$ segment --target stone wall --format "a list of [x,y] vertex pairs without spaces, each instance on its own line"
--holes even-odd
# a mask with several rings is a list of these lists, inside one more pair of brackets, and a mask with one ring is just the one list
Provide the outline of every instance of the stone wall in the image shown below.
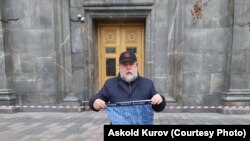
[[228,49],[232,46],[233,18],[233,9],[234,9],[232,1],[226,0],[214,1],[216,0],[206,0],[202,1],[190,0],[185,2],[181,2],[179,9],[182,9],[180,14],[181,18],[179,18],[178,25],[179,25],[176,29],[178,36],[179,34],[177,41],[174,46],[183,55],[178,64],[181,64],[180,71],[181,78],[180,79],[181,87],[180,98],[183,105],[196,105],[217,106],[221,104],[221,97],[222,93],[225,89],[226,71],[227,70],[226,66],[228,55]]
[[[85,101],[98,90],[98,86],[97,37],[97,23],[104,21],[131,21],[136,19],[145,22],[145,76],[153,80],[159,92],[167,97],[168,102],[183,106],[208,106],[231,105],[249,105],[249,89],[250,85],[249,62],[249,6],[250,2],[246,0],[164,0],[72,0],[45,0],[41,1],[27,0],[22,1],[14,0],[1,0],[1,18],[18,18],[18,20],[0,24],[0,48],[0,52],[5,54],[5,62],[0,64],[4,66],[0,68],[0,81],[7,76],[7,84],[16,92],[18,104],[41,104],[48,105],[59,104],[72,93],[82,101]],[[85,22],[78,21],[78,13],[85,17]],[[233,94],[234,102],[230,101]],[[6,73],[1,69],[6,68]],[[201,110],[191,110],[197,112]]]
[[57,99],[56,68],[55,61],[56,61],[54,25],[53,15],[54,11],[53,5],[53,1],[48,0],[40,1],[26,0],[22,1],[12,0],[3,0],[1,9],[2,11],[2,18],[7,19],[19,19],[14,21],[10,21],[7,23],[2,23],[3,28],[4,30],[3,35],[5,52],[6,56],[6,69],[7,79],[11,78],[12,83],[11,86],[15,91],[17,95],[18,100],[18,104],[48,104],[55,103],[59,100]]

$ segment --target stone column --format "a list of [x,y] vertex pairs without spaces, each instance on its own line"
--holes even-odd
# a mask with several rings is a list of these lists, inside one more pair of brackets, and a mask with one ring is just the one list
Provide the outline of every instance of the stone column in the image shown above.
[[250,2],[247,0],[234,0],[234,16],[233,39],[232,48],[229,49],[228,54],[228,71],[226,87],[227,87],[226,91],[223,94],[222,98],[224,106],[229,106],[222,109],[222,113],[229,114],[250,114],[250,108],[246,108],[245,106],[250,106],[250,61],[249,63],[250,57],[250,51],[249,53],[250,47],[250,24],[249,26],[250,21],[248,17],[250,16],[249,12],[250,8]]
[[[7,54],[5,53],[3,41],[3,29],[2,22],[0,22],[0,113],[12,113],[17,112],[17,108],[15,108],[16,102],[16,97],[15,92],[11,89],[8,88],[11,87],[7,85],[9,85],[8,80],[9,82],[9,78],[6,73],[6,64],[5,62]],[[0,8],[0,19],[2,19],[1,7]],[[0,4],[1,6],[1,1],[0,0]],[[6,24],[8,23],[3,23]]]
[[[58,88],[59,98],[62,106],[77,106],[79,107],[81,103],[80,102],[79,98],[73,93],[72,92],[72,66],[71,45],[70,24],[70,1],[68,0],[56,0],[54,4],[55,14],[55,28],[56,52],[57,56],[56,60],[57,68],[57,78]],[[70,109],[65,110],[65,112],[70,111],[72,111],[71,107]],[[73,111],[79,111],[79,109],[73,109]]]

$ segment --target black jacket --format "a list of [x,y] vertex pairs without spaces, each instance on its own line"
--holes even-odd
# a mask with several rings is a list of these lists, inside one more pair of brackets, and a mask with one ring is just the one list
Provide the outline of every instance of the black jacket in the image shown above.
[[[120,75],[116,76],[118,77],[111,78],[107,80],[101,90],[89,100],[89,107],[94,111],[98,111],[93,107],[93,103],[97,98],[101,99],[107,103],[109,102],[112,103],[128,101],[145,100],[149,100],[157,93],[154,86],[153,81],[144,77],[139,76],[133,81],[129,83],[121,79]],[[158,105],[152,105],[152,108],[157,112],[163,111],[166,105],[166,101],[165,98],[161,95],[163,99],[162,103]]]

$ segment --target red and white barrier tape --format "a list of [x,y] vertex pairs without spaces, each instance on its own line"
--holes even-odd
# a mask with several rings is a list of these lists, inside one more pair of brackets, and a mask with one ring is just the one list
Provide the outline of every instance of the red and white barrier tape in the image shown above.
[[25,105],[19,106],[21,105],[11,106],[7,106],[4,105],[0,106],[0,108],[33,108],[42,109],[40,108],[49,109],[66,109],[64,108],[69,109],[74,109],[83,108],[83,106],[47,106],[35,105],[37,106],[33,105]]
[[250,108],[250,106],[166,106],[167,109],[221,109],[226,108],[241,109],[246,109]]
[[[166,109],[222,109],[226,108],[239,109],[249,109],[250,107],[250,106],[166,106]],[[65,109],[63,108],[70,109],[77,109],[87,107],[85,106],[48,106],[44,105],[46,106],[38,105],[21,105],[9,106],[3,105],[1,106],[0,107],[1,108],[35,108],[39,109],[43,108],[48,109]]]

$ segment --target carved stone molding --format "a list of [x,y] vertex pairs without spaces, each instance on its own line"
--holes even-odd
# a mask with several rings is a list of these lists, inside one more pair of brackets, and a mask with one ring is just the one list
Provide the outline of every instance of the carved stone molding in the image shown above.
[[0,113],[14,113],[18,111],[18,108],[15,107],[16,103],[16,97],[15,92],[11,89],[0,89]]
[[229,89],[228,91],[224,92],[222,98],[224,107],[220,112],[224,114],[250,114],[250,107],[249,109],[250,103],[250,89]]

